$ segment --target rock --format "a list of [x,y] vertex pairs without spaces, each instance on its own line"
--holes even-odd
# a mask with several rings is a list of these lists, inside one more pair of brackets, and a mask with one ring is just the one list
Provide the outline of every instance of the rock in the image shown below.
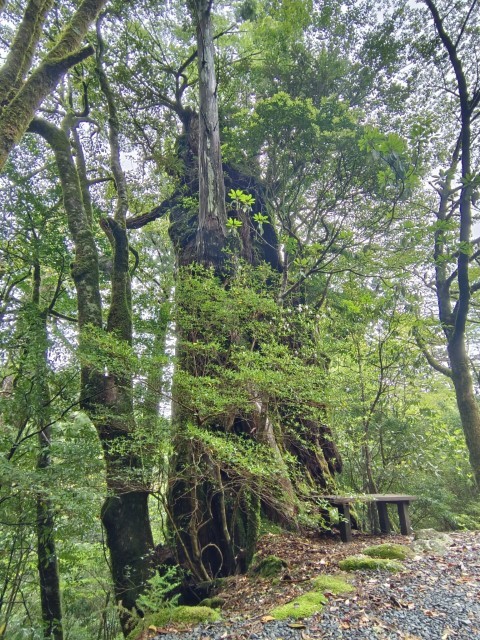
[[415,532],[414,537],[415,538],[411,545],[412,550],[416,553],[428,553],[438,555],[445,555],[447,548],[453,544],[453,539],[447,534],[443,532],[439,532],[434,529],[422,529]]
[[453,540],[447,533],[437,531],[432,528],[430,529],[420,529],[414,533],[414,540],[438,540],[443,541],[445,545],[449,545],[453,544]]
[[284,572],[288,566],[286,561],[273,555],[271,555],[262,559],[256,565],[252,567],[249,573],[254,576],[265,578],[273,578]]

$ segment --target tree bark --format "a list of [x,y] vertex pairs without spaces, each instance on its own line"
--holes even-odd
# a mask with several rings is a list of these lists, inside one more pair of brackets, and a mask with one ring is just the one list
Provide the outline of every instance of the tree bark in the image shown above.
[[199,214],[196,240],[197,248],[197,261],[201,264],[219,269],[225,259],[226,225],[225,190],[221,156],[219,124],[213,31],[211,15],[212,0],[191,0],[191,7],[196,21],[197,35],[199,86],[199,140],[198,151],[199,173]]
[[53,0],[29,0],[25,9],[22,21],[17,30],[4,64],[0,70],[0,113],[1,106],[7,103],[9,98],[15,90],[19,88],[25,77],[26,72],[30,69],[35,51],[40,38],[45,17],[53,4]]

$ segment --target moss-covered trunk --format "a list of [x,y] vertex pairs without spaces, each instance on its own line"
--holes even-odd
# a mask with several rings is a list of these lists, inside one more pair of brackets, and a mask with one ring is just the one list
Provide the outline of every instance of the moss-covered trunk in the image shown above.
[[6,87],[2,86],[5,95],[0,113],[0,170],[2,169],[11,151],[24,135],[42,102],[55,88],[68,69],[93,54],[94,50],[90,45],[80,49],[83,39],[96,16],[105,4],[107,0],[83,0],[53,46],[48,51],[37,67],[33,70],[24,82],[20,82],[29,70],[40,32],[49,6],[48,2],[29,3],[12,45],[12,55],[7,57],[4,68],[0,71],[6,81]]
[[[148,513],[148,488],[143,486],[140,459],[132,450],[135,425],[133,410],[132,385],[132,372],[117,363],[114,355],[109,363],[110,375],[105,375],[102,364],[95,364],[95,342],[103,330],[98,259],[91,218],[84,206],[80,182],[67,132],[42,120],[36,119],[29,129],[44,137],[53,148],[60,177],[69,228],[75,247],[75,259],[72,265],[72,273],[77,295],[80,355],[82,360],[81,375],[81,405],[96,427],[105,456],[107,486],[109,493],[102,510],[102,520],[106,530],[116,597],[121,609],[121,623],[125,634],[129,632],[130,611],[135,610],[135,602],[144,587],[150,568],[150,555],[153,543]],[[111,242],[113,254],[112,292],[106,330],[120,343],[131,346],[132,334],[131,303],[128,242],[124,219],[126,211],[122,201],[122,208],[117,219],[104,220],[103,227]]]

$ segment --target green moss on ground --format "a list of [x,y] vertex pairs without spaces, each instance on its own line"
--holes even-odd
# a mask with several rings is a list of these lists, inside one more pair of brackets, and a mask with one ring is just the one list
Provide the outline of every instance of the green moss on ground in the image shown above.
[[344,593],[348,593],[354,590],[354,587],[343,579],[336,576],[322,575],[312,580],[316,590],[325,593],[330,593],[336,595]]
[[218,596],[214,596],[205,599],[200,602],[198,606],[203,607],[208,607],[212,609],[219,609],[223,607],[226,601],[225,599]]
[[143,630],[151,626],[160,627],[167,625],[178,625],[179,627],[199,624],[205,622],[213,622],[220,619],[220,614],[212,608],[201,606],[192,607],[190,606],[177,606],[163,609],[148,615],[142,620],[139,623],[132,632],[128,635],[127,640],[136,640]]
[[285,560],[273,555],[271,555],[264,558],[252,567],[249,573],[254,576],[264,578],[274,578],[284,571],[288,566]]
[[390,543],[386,543],[369,547],[363,550],[363,554],[374,558],[393,559],[404,560],[413,555],[411,549],[405,545]]
[[308,592],[281,606],[277,607],[271,611],[271,616],[278,620],[283,620],[287,618],[291,618],[298,619],[308,617],[320,611],[327,602],[327,598],[320,591],[314,590]]
[[272,610],[270,615],[278,620],[283,620],[287,618],[301,619],[312,615],[320,611],[327,602],[324,593],[332,593],[336,595],[349,592],[353,590],[352,586],[344,580],[336,576],[322,575],[313,580],[314,589],[311,590],[289,602]]
[[359,555],[357,556],[350,556],[339,562],[339,567],[345,571],[370,570],[386,570],[392,572],[398,572],[403,570],[403,566],[399,561],[382,558],[375,558]]

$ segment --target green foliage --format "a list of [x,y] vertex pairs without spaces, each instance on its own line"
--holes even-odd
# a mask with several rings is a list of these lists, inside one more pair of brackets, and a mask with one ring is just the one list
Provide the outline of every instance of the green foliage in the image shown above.
[[[200,271],[182,278],[178,286],[177,321],[181,331],[185,366],[177,372],[175,382],[180,390],[185,406],[189,407],[199,425],[225,420],[236,411],[250,413],[252,405],[252,387],[260,395],[277,403],[286,402],[305,403],[305,412],[315,416],[314,399],[320,404],[323,398],[324,369],[316,364],[306,365],[303,350],[294,355],[288,344],[302,322],[302,317],[292,309],[282,309],[277,305],[270,279],[274,280],[277,276],[264,266],[254,270],[242,264],[226,288],[211,274]],[[304,351],[311,354],[314,344],[304,343]]]
[[177,567],[161,567],[147,582],[147,587],[144,593],[138,598],[137,603],[138,607],[148,613],[155,613],[161,609],[173,607],[177,605],[180,595],[171,595],[180,585],[182,581],[180,569]]

